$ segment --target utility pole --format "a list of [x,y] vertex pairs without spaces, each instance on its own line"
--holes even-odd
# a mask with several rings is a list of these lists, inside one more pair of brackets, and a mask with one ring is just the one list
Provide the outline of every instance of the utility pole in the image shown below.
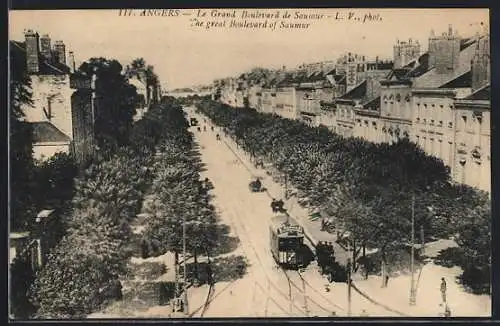
[[348,300],[348,317],[352,316],[351,315],[351,271],[351,258],[349,257],[350,253],[350,243],[348,240],[348,256],[349,258],[347,260],[347,276],[348,294],[347,292]]
[[411,227],[411,285],[410,292],[409,305],[412,306],[416,304],[415,286],[414,271],[414,251],[415,241],[414,237],[415,229],[415,216],[414,211],[415,199],[413,194],[412,199],[412,206]]
[[183,297],[184,295],[183,301],[184,315],[188,315],[189,311],[188,308],[187,287],[187,268],[186,243],[186,218],[184,214],[183,221],[183,263],[184,273],[183,277],[184,281],[183,288]]
[[423,255],[424,254],[425,246],[424,228],[424,227],[422,224],[420,228],[421,242],[421,255]]
[[285,193],[284,198],[287,199],[288,199],[288,177],[286,173],[285,174]]
[[348,277],[347,281],[348,289],[347,297],[348,295],[348,317],[352,316],[351,315],[351,285],[352,287],[351,280],[351,260],[349,257],[347,261],[347,267]]

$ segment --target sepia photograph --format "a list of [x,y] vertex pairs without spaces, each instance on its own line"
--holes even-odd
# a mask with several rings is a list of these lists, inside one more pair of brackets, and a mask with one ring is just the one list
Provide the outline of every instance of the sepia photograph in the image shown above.
[[375,8],[263,8],[117,9],[101,10],[9,10],[9,189],[9,316],[11,320],[186,319],[215,318],[415,318],[492,317],[491,247],[491,174],[490,9],[472,8],[389,9]]

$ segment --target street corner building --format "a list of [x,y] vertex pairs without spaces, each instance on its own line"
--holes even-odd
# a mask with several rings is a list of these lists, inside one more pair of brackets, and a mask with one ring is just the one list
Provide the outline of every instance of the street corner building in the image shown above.
[[12,62],[20,63],[11,69],[20,69],[28,75],[31,83],[32,103],[22,105],[25,121],[31,124],[34,138],[33,153],[35,160],[45,160],[60,152],[73,154],[77,162],[83,162],[92,155],[94,140],[94,97],[92,89],[93,82],[92,78],[76,71],[73,51],[66,54],[66,48],[63,41],[56,41],[52,47],[49,34],[41,36],[36,32],[29,30],[25,32],[25,42],[15,41],[10,41],[10,51],[11,59],[18,58]]

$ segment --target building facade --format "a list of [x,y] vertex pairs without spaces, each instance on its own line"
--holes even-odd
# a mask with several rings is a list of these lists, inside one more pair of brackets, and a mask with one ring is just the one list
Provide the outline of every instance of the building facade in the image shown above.
[[464,99],[458,99],[454,101],[453,115],[455,128],[455,143],[456,143],[452,173],[453,179],[457,182],[469,185],[491,193],[491,134],[490,127],[491,119],[490,86],[486,85]]
[[412,61],[417,59],[421,53],[421,44],[417,41],[414,42],[411,38],[407,41],[409,42],[396,40],[398,41],[393,48],[393,53],[394,69],[402,68],[407,65]]
[[10,41],[11,55],[23,57],[26,64],[24,68],[31,79],[32,103],[22,107],[26,121],[32,123],[34,135],[34,158],[38,160],[45,160],[59,152],[73,153],[77,158],[91,155],[91,151],[85,154],[74,152],[84,148],[89,148],[93,146],[93,135],[80,132],[82,124],[91,124],[87,129],[93,129],[93,119],[83,119],[82,111],[91,112],[87,114],[93,115],[92,97],[86,96],[78,100],[74,99],[82,94],[75,95],[75,85],[81,85],[73,79],[74,72],[74,57],[72,52],[69,60],[71,67],[66,66],[66,48],[64,42],[56,41],[52,49],[49,35],[44,35],[41,39],[36,31],[28,30],[25,34],[25,42]]

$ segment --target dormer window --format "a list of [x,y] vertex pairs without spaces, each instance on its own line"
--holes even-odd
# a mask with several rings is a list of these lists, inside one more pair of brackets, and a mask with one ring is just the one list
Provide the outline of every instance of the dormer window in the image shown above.
[[479,148],[477,147],[473,149],[471,153],[472,155],[475,159],[479,159],[481,158],[481,154]]
[[396,95],[396,100],[399,102],[401,99],[401,97],[399,93]]
[[473,113],[473,117],[475,117],[475,118],[478,122],[480,125],[482,122],[482,117],[483,119],[482,112],[478,111],[474,111]]

